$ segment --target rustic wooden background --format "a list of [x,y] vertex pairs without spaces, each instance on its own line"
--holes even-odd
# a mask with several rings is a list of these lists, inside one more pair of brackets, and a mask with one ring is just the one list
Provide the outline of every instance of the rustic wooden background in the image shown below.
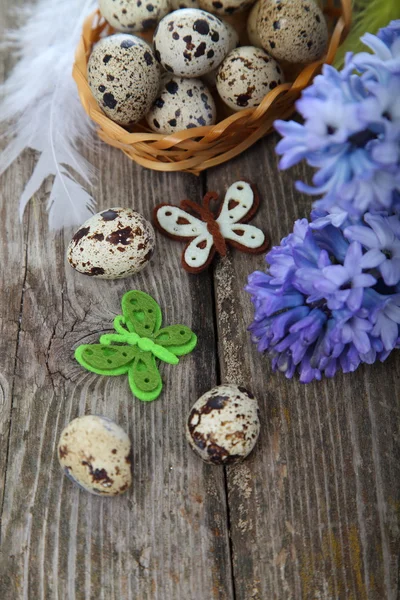
[[[248,273],[263,266],[263,258],[234,253],[205,274],[189,277],[180,267],[180,246],[158,235],[158,248],[150,267],[132,279],[110,282],[84,278],[66,265],[65,250],[73,231],[48,232],[45,204],[48,189],[42,189],[29,205],[21,224],[18,217],[18,199],[35,162],[34,153],[26,152],[0,179],[0,493],[1,521],[0,600],[150,600],[397,599],[400,507],[400,444],[399,359],[395,353],[386,363],[359,369],[357,373],[306,386],[272,373],[268,362],[252,347],[246,329],[252,318],[251,300],[243,290]],[[274,148],[277,138],[271,135],[241,157],[198,178],[192,175],[152,173],[134,165],[118,151],[101,144],[87,156],[99,169],[98,183],[93,192],[100,210],[112,206],[132,206],[149,218],[154,203],[189,198],[200,200],[206,190],[222,190],[243,175],[257,183],[264,201],[255,223],[269,231],[274,245],[290,231],[294,219],[308,215],[311,200],[294,192],[293,179],[306,176],[303,168],[279,174]],[[186,323],[199,333],[199,347],[177,367],[164,366],[165,392],[159,401],[147,404],[131,399],[126,378],[105,378],[84,372],[73,359],[73,350],[79,343],[97,340],[98,331],[110,327],[124,291],[140,288],[158,299],[169,321]],[[189,449],[183,437],[183,422],[190,406],[205,391],[224,380],[242,383],[253,390],[260,402],[263,430],[254,453],[241,466],[225,468],[205,466]],[[127,430],[133,442],[133,487],[126,495],[113,499],[94,497],[75,488],[61,473],[56,454],[57,439],[68,422],[80,414],[106,414]],[[6,13],[9,0],[0,0],[0,24],[10,25],[12,20]],[[0,62],[0,78],[5,76],[12,63],[8,53],[3,51]]]

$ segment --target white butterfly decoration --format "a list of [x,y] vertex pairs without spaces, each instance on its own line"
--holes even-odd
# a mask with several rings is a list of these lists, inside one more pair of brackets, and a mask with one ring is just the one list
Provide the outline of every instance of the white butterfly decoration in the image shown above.
[[[168,204],[160,204],[154,208],[154,223],[160,231],[173,239],[188,242],[182,256],[182,264],[186,271],[193,273],[198,273],[208,267],[216,252],[223,256],[227,254],[227,243],[245,252],[256,253],[264,252],[268,244],[265,234],[258,228],[246,223],[253,217],[259,206],[259,197],[252,185],[245,181],[237,181],[228,188],[223,202],[220,206],[216,218],[209,207],[211,201],[218,200],[218,195],[212,191],[205,195],[202,206],[189,200],[182,200],[180,207]],[[197,214],[199,218],[191,213]]]

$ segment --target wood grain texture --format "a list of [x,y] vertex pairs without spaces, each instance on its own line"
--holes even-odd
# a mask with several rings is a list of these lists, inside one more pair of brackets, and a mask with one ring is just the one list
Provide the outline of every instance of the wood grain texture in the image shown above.
[[[158,247],[151,266],[134,278],[110,282],[92,280],[76,273],[65,263],[65,250],[73,231],[49,233],[44,205],[49,184],[35,197],[20,225],[17,212],[18,198],[34,163],[34,153],[26,152],[0,180],[0,436],[0,488],[1,515],[0,600],[241,600],[332,599],[391,600],[397,597],[400,507],[400,440],[399,361],[396,354],[383,365],[358,369],[357,373],[306,386],[272,373],[267,359],[258,355],[245,330],[252,319],[252,303],[243,289],[249,272],[264,267],[263,258],[234,252],[208,273],[190,277],[180,268],[180,245],[157,235]],[[187,175],[154,173],[138,168],[118,151],[100,144],[87,157],[99,170],[99,181],[93,192],[99,207],[134,206],[147,217],[156,203],[190,198],[199,201],[207,188],[221,191],[241,176],[256,181],[264,202],[255,223],[270,232],[274,245],[290,231],[294,219],[308,214],[311,200],[294,192],[293,180],[307,176],[302,168],[284,175],[277,170],[272,135],[240,158],[199,178]],[[199,347],[176,366],[162,365],[165,390],[160,400],[147,404],[132,400],[126,378],[104,378],[83,371],[73,359],[73,349],[81,343],[97,341],[98,334],[110,328],[125,290],[141,288],[160,301],[166,323],[183,322],[199,333]],[[260,440],[253,453],[240,467],[221,468],[204,465],[190,452],[183,436],[183,422],[191,403],[220,380],[242,383],[252,389],[260,401],[263,425]],[[77,489],[61,474],[56,454],[57,441],[64,426],[76,416],[90,413],[107,415],[127,430],[133,442],[133,488],[124,496],[115,499],[94,497]],[[0,0],[0,24],[11,24],[6,12],[10,0]],[[1,77],[11,66],[9,54],[0,54]]]
[[[196,398],[216,383],[216,348],[212,315],[212,287],[209,273],[193,279],[180,270],[179,255],[171,251],[172,243],[158,236],[158,250],[150,267],[134,278],[112,282],[92,280],[73,271],[65,261],[65,250],[73,231],[48,232],[45,199],[50,183],[31,201],[22,225],[18,221],[18,198],[34,163],[32,153],[15,162],[1,181],[1,325],[0,422],[2,438],[0,461],[0,483],[4,499],[1,517],[2,553],[0,563],[0,598],[7,600],[31,599],[106,600],[195,598],[200,589],[206,598],[224,600],[232,597],[231,572],[224,473],[218,469],[208,470],[188,448],[183,435],[185,415]],[[73,359],[73,349],[82,342],[97,341],[99,332],[110,329],[124,291],[140,288],[154,296],[161,305],[166,325],[182,322],[201,334],[197,349],[177,366],[161,366],[166,389],[161,400],[145,404],[132,399],[126,378],[105,378],[85,372]],[[59,435],[68,422],[80,414],[102,414],[118,422],[129,434],[133,442],[134,487],[125,495],[114,499],[93,497],[77,489],[63,475],[58,464],[56,448]],[[202,182],[193,176],[149,173],[135,166],[117,150],[101,145],[101,152],[87,157],[99,170],[99,182],[93,192],[100,209],[112,206],[132,206],[149,218],[155,202],[200,195]],[[8,2],[1,1],[1,22]],[[7,58],[3,53],[4,75]]]
[[[14,391],[14,409],[12,417],[2,525],[3,546],[9,557],[3,564],[3,595],[10,597],[53,598],[190,598],[201,588],[209,598],[230,598],[230,563],[223,472],[206,468],[188,451],[183,435],[184,418],[192,402],[216,382],[216,362],[212,321],[207,316],[212,313],[210,280],[207,274],[200,278],[191,278],[181,273],[178,255],[169,257],[169,240],[158,239],[159,261],[133,279],[113,282],[97,281],[77,274],[64,262],[65,248],[72,233],[49,233],[42,198],[38,197],[29,207],[27,270]],[[98,332],[110,328],[124,292],[132,288],[144,289],[155,297],[163,308],[166,323],[182,322],[203,333],[195,353],[183,359],[178,367],[165,366],[162,370],[166,385],[162,400],[147,404],[132,400],[126,378],[104,378],[84,372],[74,361],[72,351],[79,343],[97,340]],[[62,429],[69,421],[80,414],[102,414],[118,422],[130,435],[133,442],[134,487],[129,494],[112,500],[92,497],[74,488],[59,470],[55,446]],[[131,180],[132,167],[127,160],[118,160],[118,168],[110,163],[118,158],[114,149],[104,149],[102,153],[104,177],[98,206],[133,205],[146,216],[160,189],[169,195],[193,195],[201,183],[188,175],[171,178],[162,175],[155,177],[138,170]],[[201,295],[202,303],[197,306],[197,298]],[[134,180],[137,189],[129,189]]]
[[[343,598],[393,599],[397,597],[398,576],[400,483],[399,443],[400,407],[400,361],[396,353],[386,363],[358,369],[357,373],[305,386],[295,380],[287,381],[281,374],[272,374],[268,359],[259,355],[245,330],[254,317],[250,297],[243,290],[249,273],[256,269],[265,269],[264,259],[233,252],[229,258],[216,266],[214,279],[222,380],[241,383],[249,387],[260,401],[263,422],[261,438],[253,454],[239,468],[229,467],[227,474],[236,600]],[[290,232],[294,220],[308,215],[311,200],[293,191],[293,180],[308,176],[301,167],[289,173],[278,173],[274,147],[276,139],[272,136],[247,152],[241,159],[208,172],[207,189],[221,191],[243,175],[257,183],[262,199],[261,209],[254,223],[270,233],[273,245]]]
[[[0,414],[0,508],[3,502],[4,480],[7,460],[10,423],[12,414],[14,377],[16,365],[16,352],[19,335],[19,321],[26,270],[26,234],[19,225],[18,210],[11,210],[12,199],[19,196],[23,189],[23,182],[32,168],[32,155],[28,152],[25,157],[16,167],[13,176],[9,170],[4,176],[0,188],[0,239],[6,242],[0,254],[1,258],[0,269]],[[9,54],[3,53],[0,63],[0,80],[4,77],[12,62]],[[4,0],[0,0],[0,15],[4,15],[5,5]],[[0,39],[3,39],[3,19],[0,19]],[[5,133],[5,127],[0,125],[0,135]],[[8,22],[12,22],[11,17]]]

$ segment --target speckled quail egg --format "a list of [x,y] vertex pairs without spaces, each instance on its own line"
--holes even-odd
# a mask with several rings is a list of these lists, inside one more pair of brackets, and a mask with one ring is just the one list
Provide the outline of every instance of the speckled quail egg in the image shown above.
[[314,0],[264,0],[260,6],[258,22],[258,32],[263,47],[278,60],[286,61],[292,63],[308,63],[318,59],[323,55],[327,47],[328,35],[327,25],[322,12]]
[[169,0],[99,0],[99,7],[102,14],[109,24],[118,31],[132,33],[147,30],[155,27],[162,17],[166,15],[170,10],[170,5]]
[[152,50],[149,45],[138,37],[127,34],[116,34],[100,40],[94,47],[88,63],[88,82],[95,99],[106,115],[114,121],[122,125],[128,125],[139,121],[146,113],[157,95],[160,79],[160,69]]
[[167,74],[163,79],[164,84],[158,96],[146,117],[148,124],[152,130],[165,134],[170,134],[185,129],[214,124],[216,120],[216,107],[211,94],[205,84],[200,79],[184,78]]
[[199,0],[199,4],[202,9],[218,15],[220,16],[224,16],[245,11],[250,6],[254,3],[255,0]]
[[132,483],[131,466],[131,445],[129,437],[122,428],[107,418],[100,416],[87,415],[73,419],[62,432],[58,446],[58,455],[60,464],[68,478],[85,490],[93,494],[105,496],[114,496],[124,493]]
[[172,11],[185,8],[198,8],[199,6],[198,0],[170,0],[170,6]]
[[155,32],[153,41],[156,58],[167,71],[185,77],[198,77],[210,71],[219,65],[228,52],[229,44],[229,36],[226,26],[219,18],[199,9],[183,9],[172,12],[162,19]]
[[[223,22],[227,29],[228,33],[229,44],[228,49],[228,53],[235,48],[239,46],[239,36],[235,28],[231,24],[224,20]],[[211,87],[215,87],[216,83],[216,74],[218,70],[218,67],[207,73],[203,77],[203,79],[207,85]]]
[[246,46],[232,50],[218,69],[216,79],[217,91],[224,102],[235,111],[257,106],[268,92],[284,81],[284,77],[281,68],[275,60],[262,49],[251,46]]
[[247,32],[249,40],[251,45],[257,47],[262,47],[262,43],[260,37],[258,33],[258,16],[261,0],[259,0],[252,8],[249,14],[247,24]]
[[141,215],[132,209],[118,208],[111,208],[94,215],[83,224],[74,235],[68,247],[67,256],[70,265],[79,272],[91,276],[103,279],[116,279],[130,276],[140,271],[148,264],[154,252],[155,240],[153,226]]
[[260,427],[258,403],[252,394],[243,387],[229,384],[216,387],[206,393],[194,404],[189,413],[186,425],[186,437],[191,447],[205,462],[218,465],[238,462],[245,458],[253,449],[259,435]]

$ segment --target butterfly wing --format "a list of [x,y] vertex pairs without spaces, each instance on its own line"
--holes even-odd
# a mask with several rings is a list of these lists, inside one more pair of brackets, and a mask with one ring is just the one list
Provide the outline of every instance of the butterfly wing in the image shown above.
[[143,401],[151,401],[156,399],[160,394],[162,390],[162,380],[157,366],[155,357],[149,352],[139,351],[138,355],[130,366],[128,375],[130,388],[135,397]]
[[211,260],[215,252],[213,237],[207,230],[201,235],[200,235],[190,242],[186,247],[183,254],[182,261],[184,268],[188,271],[194,273],[198,273],[207,267]]
[[137,290],[133,290],[124,294],[121,302],[123,314],[129,331],[137,333],[140,337],[150,337],[159,330],[162,320],[162,314],[159,306],[155,300],[147,294]]
[[227,225],[250,220],[254,214],[258,207],[258,196],[254,191],[251,185],[245,181],[237,181],[230,186],[227,190],[221,210],[218,216],[217,221],[221,228],[222,225]]
[[154,221],[159,230],[163,233],[175,239],[181,239],[194,238],[207,232],[207,228],[205,223],[182,209],[176,206],[165,204],[157,206],[154,210]]
[[140,352],[137,347],[129,346],[118,346],[98,344],[80,345],[75,352],[75,358],[84,368],[92,372],[103,375],[121,375],[127,373],[130,365]]
[[258,228],[252,225],[245,224],[255,213],[258,207],[259,201],[258,196],[248,182],[242,181],[237,181],[228,188],[221,211],[217,219],[221,233],[225,239],[229,241],[232,245],[245,252],[263,252],[267,247],[268,241],[264,233]]
[[154,342],[159,345],[164,347],[177,356],[181,356],[189,353],[193,350],[197,343],[197,337],[188,326],[180,325],[173,325],[161,329],[155,337]]
[[265,234],[258,228],[252,225],[239,223],[225,228],[223,232],[225,239],[230,241],[234,246],[243,251],[252,252],[261,252],[266,249],[268,243]]
[[194,273],[200,272],[207,267],[213,255],[213,239],[207,228],[207,224],[179,207],[171,205],[164,204],[156,207],[154,211],[154,221],[159,230],[171,238],[181,240],[192,239],[187,245],[183,253],[182,260],[183,267],[188,271]]

